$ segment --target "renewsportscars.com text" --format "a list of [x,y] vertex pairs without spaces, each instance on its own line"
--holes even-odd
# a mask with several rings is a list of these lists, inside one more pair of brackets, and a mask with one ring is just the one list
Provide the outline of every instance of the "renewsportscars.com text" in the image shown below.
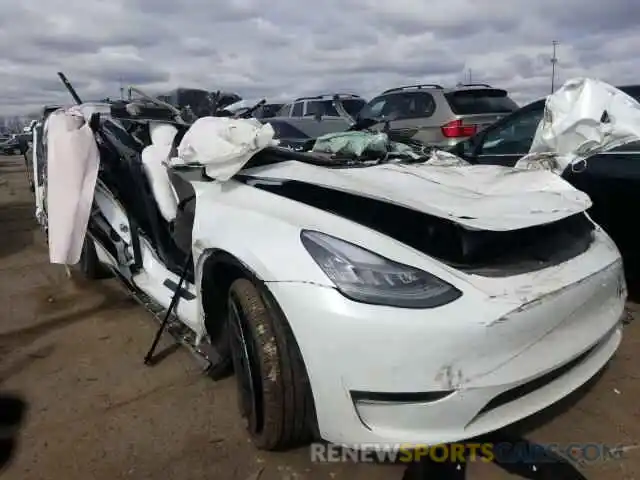
[[553,455],[558,455],[572,462],[582,464],[600,462],[621,458],[626,451],[636,447],[619,445],[613,446],[600,443],[572,443],[564,445],[556,444],[508,443],[459,443],[431,446],[411,446],[404,444],[374,445],[366,444],[360,445],[355,449],[349,449],[336,445],[315,443],[310,446],[311,461],[325,463],[355,462],[360,463],[385,462],[395,463],[400,462],[407,463],[428,460],[436,462],[470,462],[479,461],[487,463],[497,461],[501,463],[532,463],[555,462]]

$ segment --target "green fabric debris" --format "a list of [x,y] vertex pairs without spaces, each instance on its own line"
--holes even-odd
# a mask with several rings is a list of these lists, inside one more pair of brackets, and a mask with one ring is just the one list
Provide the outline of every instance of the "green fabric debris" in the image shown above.
[[388,137],[385,133],[375,133],[360,131],[344,132],[330,133],[317,138],[312,151],[320,153],[327,153],[335,155],[351,157],[359,157],[365,154],[382,155],[386,155],[389,151],[390,143]]

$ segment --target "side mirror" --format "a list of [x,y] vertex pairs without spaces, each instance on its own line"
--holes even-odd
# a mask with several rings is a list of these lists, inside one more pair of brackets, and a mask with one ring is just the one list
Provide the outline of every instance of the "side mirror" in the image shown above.
[[468,159],[476,156],[478,149],[475,140],[475,136],[454,145],[451,149],[451,153],[455,154],[455,155],[464,159]]
[[322,113],[319,108],[313,115],[314,120],[318,121],[316,122],[321,122],[322,118]]

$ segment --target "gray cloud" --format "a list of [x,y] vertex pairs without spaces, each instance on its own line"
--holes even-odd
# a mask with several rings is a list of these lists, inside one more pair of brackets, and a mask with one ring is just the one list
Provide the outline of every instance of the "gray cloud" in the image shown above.
[[386,88],[417,82],[451,84],[464,79],[470,69],[474,79],[509,89],[520,104],[549,93],[551,40],[559,40],[558,82],[580,75],[596,76],[617,85],[638,82],[639,68],[634,56],[640,48],[640,32],[636,27],[640,14],[640,4],[632,0],[612,0],[605,5],[595,0],[537,0],[487,1],[455,0],[395,0],[389,3],[376,0],[327,0],[312,3],[289,0],[229,0],[220,3],[209,0],[116,0],[97,2],[82,0],[25,0],[21,2],[0,1],[3,5],[0,21],[0,44],[5,45],[0,61],[3,88],[0,92],[0,111],[3,115],[38,110],[44,103],[68,102],[68,96],[55,74],[64,70],[84,98],[118,97],[121,81],[153,92],[186,86],[234,91],[247,98],[261,96],[280,98],[336,89],[371,96]]

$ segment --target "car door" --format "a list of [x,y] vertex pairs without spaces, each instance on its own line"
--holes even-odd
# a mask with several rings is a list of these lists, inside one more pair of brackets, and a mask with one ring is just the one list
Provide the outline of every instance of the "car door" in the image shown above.
[[478,164],[490,164],[508,166],[514,166],[518,160],[528,153],[538,126],[543,117],[545,103],[541,102],[530,107],[520,110],[489,127],[480,135],[474,148],[473,158]]

